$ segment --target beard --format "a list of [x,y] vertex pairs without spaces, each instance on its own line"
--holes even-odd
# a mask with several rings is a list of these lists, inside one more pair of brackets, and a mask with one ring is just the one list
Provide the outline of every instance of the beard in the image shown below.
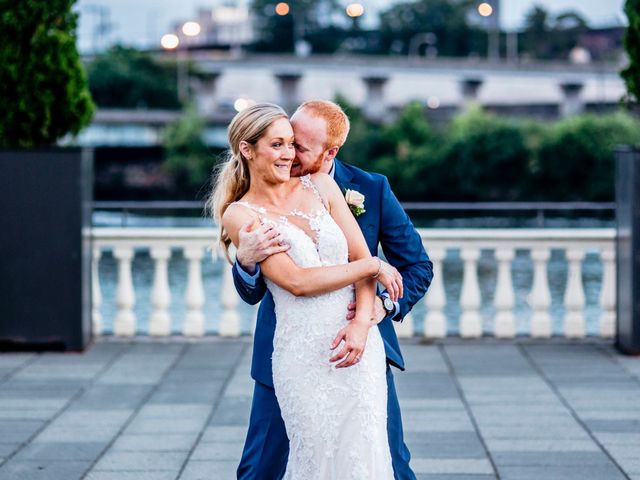
[[291,177],[298,177],[316,173],[320,170],[321,166],[322,166],[324,153],[316,158],[311,164],[305,167],[300,163],[294,160],[290,172]]

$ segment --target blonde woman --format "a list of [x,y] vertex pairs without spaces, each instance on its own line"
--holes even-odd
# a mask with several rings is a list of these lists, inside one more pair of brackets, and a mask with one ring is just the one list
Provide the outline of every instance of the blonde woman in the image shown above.
[[[386,363],[383,343],[373,316],[376,279],[384,285],[395,302],[403,293],[402,278],[394,267],[371,255],[362,234],[339,188],[328,174],[316,174],[290,178],[290,167],[295,156],[293,131],[285,112],[274,104],[258,104],[237,114],[227,129],[231,154],[216,178],[209,208],[220,225],[222,245],[227,249],[232,241],[237,246],[240,229],[274,226],[273,233],[289,246],[288,251],[273,254],[261,262],[260,268],[275,302],[276,328],[272,361],[274,388],[290,444],[285,479],[389,479],[394,479],[387,435],[387,404]],[[355,294],[356,314],[350,327],[366,339],[366,349],[353,349],[338,362],[331,362],[333,337],[346,325],[345,313]]]

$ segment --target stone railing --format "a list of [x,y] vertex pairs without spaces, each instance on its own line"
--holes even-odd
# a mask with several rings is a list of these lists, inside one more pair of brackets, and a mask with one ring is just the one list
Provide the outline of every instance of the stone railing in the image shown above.
[[[418,308],[396,327],[400,336],[423,335],[430,338],[441,338],[455,330],[447,319],[447,310],[453,302],[460,313],[457,331],[462,337],[528,335],[534,337],[548,337],[554,334],[580,338],[587,334],[585,318],[586,300],[583,278],[583,264],[586,255],[596,256],[600,264],[597,328],[590,333],[609,338],[615,333],[615,230],[606,229],[421,229],[420,234],[434,266],[434,280],[423,302],[422,315],[417,314]],[[234,288],[230,268],[224,257],[212,250],[217,233],[214,229],[192,228],[94,228],[91,233],[93,244],[93,328],[97,334],[167,336],[173,334],[198,337],[210,333],[226,336],[236,336],[242,333],[240,300]],[[526,300],[530,313],[528,322],[523,326],[516,311],[516,297],[512,272],[517,251],[519,258],[530,261],[532,279]],[[140,318],[134,313],[137,297],[133,279],[135,255],[149,255],[153,271],[146,293],[150,307],[145,318]],[[173,290],[184,290],[184,316],[179,327],[170,313],[175,294],[171,287],[169,263],[173,255],[181,254],[186,264],[185,284]],[[495,289],[488,319],[483,304],[479,263],[492,254],[488,261],[495,263]],[[105,252],[110,252],[115,263],[114,305],[104,305],[102,283],[106,282],[99,273]],[[446,295],[451,289],[444,271],[448,261],[456,262],[456,252],[463,263],[458,299]],[[564,283],[563,299],[560,306],[562,328],[553,329],[551,281]],[[216,295],[218,302],[217,329],[206,328],[204,305],[208,295]],[[203,262],[221,262],[214,289],[206,290],[203,279]],[[558,251],[567,268],[548,270],[552,253]],[[114,317],[107,320],[113,326],[106,330],[102,313],[105,309],[111,311]]]

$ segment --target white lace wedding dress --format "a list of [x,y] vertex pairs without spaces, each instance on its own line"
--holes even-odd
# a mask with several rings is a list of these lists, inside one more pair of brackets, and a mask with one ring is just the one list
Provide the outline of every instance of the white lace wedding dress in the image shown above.
[[[328,361],[332,354],[330,346],[337,333],[346,325],[347,305],[353,300],[354,286],[312,297],[297,297],[266,279],[267,286],[275,300],[276,326],[272,361],[274,386],[290,442],[290,451],[284,480],[394,480],[387,434],[387,388],[385,372],[386,366],[384,348],[378,328],[370,328],[365,350],[360,361],[352,367],[337,369]],[[313,194],[317,210],[311,214],[294,209],[288,216],[270,217],[266,209],[243,202],[237,202],[257,212],[263,222],[274,222],[291,244],[288,254],[301,267],[329,266],[348,263],[348,251],[346,238],[323,204],[318,191],[309,176],[301,177],[302,185]],[[309,232],[292,222],[293,218],[306,220]]]

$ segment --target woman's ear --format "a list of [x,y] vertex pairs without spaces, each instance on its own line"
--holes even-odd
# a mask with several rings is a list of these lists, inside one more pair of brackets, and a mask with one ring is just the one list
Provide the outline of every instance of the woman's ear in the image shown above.
[[253,153],[253,149],[251,145],[247,142],[243,140],[239,144],[239,149],[241,153],[247,160],[251,160],[252,158]]

